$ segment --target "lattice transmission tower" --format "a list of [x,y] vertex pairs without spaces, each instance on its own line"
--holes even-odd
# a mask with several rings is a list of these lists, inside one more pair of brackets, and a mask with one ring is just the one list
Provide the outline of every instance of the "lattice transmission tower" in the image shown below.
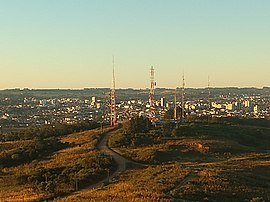
[[153,65],[150,70],[150,84],[149,101],[150,108],[149,113],[149,119],[154,125],[156,121],[155,105],[154,94],[155,88],[156,82],[155,84],[154,70]]
[[111,108],[110,120],[110,124],[112,127],[116,125],[117,124],[117,120],[116,103],[116,98],[115,81],[115,69],[114,65],[115,67],[114,56],[112,60],[113,70],[112,80],[111,97],[111,104],[110,108]]
[[184,121],[185,117],[185,79],[184,74],[183,72],[182,80],[183,84],[182,82],[182,94],[181,109],[182,107],[181,113],[181,117],[182,123]]
[[209,124],[211,116],[211,103],[210,92],[211,94],[210,89],[210,77],[208,74],[208,111],[207,116],[208,114],[207,118],[208,124]]
[[175,88],[174,97],[174,116],[173,116],[175,121],[177,121],[177,88]]

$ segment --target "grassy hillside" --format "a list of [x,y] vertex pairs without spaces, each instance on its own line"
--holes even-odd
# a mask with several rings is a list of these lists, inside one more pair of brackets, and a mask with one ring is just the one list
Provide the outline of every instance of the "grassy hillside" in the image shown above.
[[[81,189],[105,177],[107,173],[106,169],[113,170],[114,166],[111,159],[95,150],[97,143],[102,135],[99,129],[62,136],[58,139],[59,143],[66,146],[55,152],[27,163],[1,168],[0,191],[2,198],[12,201],[24,200],[29,201],[36,201],[50,198],[54,201],[164,201],[254,201],[270,201],[270,129],[268,125],[256,124],[256,120],[250,124],[230,121],[230,122],[223,121],[209,124],[200,122],[196,123],[183,123],[176,128],[173,123],[165,123],[161,128],[153,128],[146,119],[139,118],[123,124],[123,127],[112,133],[109,144],[114,150],[131,160],[126,173],[97,189]],[[24,147],[31,144],[33,140],[0,143],[0,146],[8,151],[16,149],[20,145]],[[81,191],[75,193],[77,188]]]
[[[121,178],[124,182],[129,184],[136,180],[136,187],[149,187],[153,193],[158,189],[162,199],[166,200],[209,201],[218,201],[222,198],[223,201],[266,201],[270,200],[270,151],[270,128],[255,123],[249,124],[230,121],[231,122],[205,123],[188,123],[182,124],[177,128],[172,124],[165,124],[163,128],[153,129],[149,129],[143,133],[135,131],[130,132],[124,128],[111,137],[110,144],[117,151],[131,160],[149,165],[150,163],[152,170],[159,170],[159,166],[170,165],[177,165],[181,169],[188,173],[184,179],[176,175],[174,177],[177,182],[173,187],[167,182],[152,184],[147,177],[143,174],[147,169],[136,171],[130,171],[125,178]],[[111,192],[115,189],[113,184],[108,188],[104,188],[105,190],[109,189]],[[147,174],[151,176],[155,171]],[[134,175],[133,172],[138,172],[138,175]],[[98,195],[103,191],[97,191]],[[164,189],[159,189],[159,185]],[[134,189],[140,192],[138,188]]]
[[76,193],[66,198],[57,200],[58,201],[124,201],[134,201],[138,202],[147,201],[219,201],[269,201],[270,174],[269,176],[270,154],[250,154],[248,155],[240,156],[233,158],[228,161],[223,161],[207,163],[196,163],[192,162],[178,163],[170,163],[163,165],[158,165],[137,169],[132,169],[128,171],[118,179],[108,185],[97,189]]
[[179,162],[192,161],[205,162],[227,159],[236,155],[254,152],[264,153],[270,151],[270,128],[266,127],[260,127],[244,125],[223,123],[213,123],[209,125],[204,123],[189,124],[180,125],[176,130],[174,126],[168,126],[153,130],[149,130],[144,133],[139,133],[135,132],[131,133],[127,133],[124,129],[120,130],[110,139],[109,144],[112,147],[120,153],[128,158],[142,163],[159,164],[174,161]]
[[[52,198],[64,194],[69,193],[86,186],[106,177],[107,173],[107,169],[114,170],[112,159],[96,151],[96,145],[102,135],[102,132],[106,132],[112,129],[106,129],[102,131],[98,129],[93,130],[65,135],[59,137],[59,142],[65,145],[65,148],[60,149],[43,158],[38,158],[30,162],[14,166],[4,167],[0,168],[0,198],[7,201],[41,201],[47,198]],[[31,144],[31,140],[24,141],[4,142],[0,143],[1,149],[5,149],[5,153],[8,153],[21,147]]]

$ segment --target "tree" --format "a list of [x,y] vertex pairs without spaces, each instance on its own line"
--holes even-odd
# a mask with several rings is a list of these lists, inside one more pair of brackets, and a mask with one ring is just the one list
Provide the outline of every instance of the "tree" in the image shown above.
[[139,133],[144,133],[148,132],[151,126],[151,122],[146,118],[142,117],[143,116],[139,117],[138,116],[133,118],[128,122],[126,122],[123,126],[125,132],[130,134]]

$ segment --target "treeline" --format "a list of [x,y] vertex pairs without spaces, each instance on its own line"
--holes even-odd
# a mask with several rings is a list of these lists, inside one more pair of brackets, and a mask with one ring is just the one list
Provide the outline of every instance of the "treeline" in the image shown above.
[[59,136],[69,134],[76,132],[93,129],[100,127],[98,123],[90,121],[85,121],[70,125],[64,124],[60,124],[53,126],[31,127],[9,135],[2,136],[0,141],[6,142],[4,141],[32,140],[27,144],[23,144],[23,143],[16,148],[9,150],[0,152],[0,167],[5,167],[16,166],[23,163],[28,163],[35,159],[39,159],[43,158],[52,153],[58,150],[66,147],[67,145],[59,141]]
[[251,126],[264,127],[270,128],[270,120],[268,119],[255,119],[241,118],[233,117],[231,118],[220,118],[219,121],[224,122],[242,125],[247,125]]
[[33,139],[37,137],[40,138],[59,137],[59,136],[83,131],[88,130],[94,129],[100,127],[100,124],[96,122],[92,121],[82,121],[72,124],[60,124],[50,125],[38,126],[34,126],[20,130],[16,132],[12,132],[11,134],[4,134],[0,137],[0,141],[6,141],[25,140],[29,140]]
[[99,181],[107,177],[109,172],[113,172],[114,168],[114,161],[108,156],[99,152],[93,152],[82,159],[78,159],[73,165],[57,167],[52,169],[40,168],[26,176],[22,176],[17,180],[21,183],[30,183],[35,191],[40,194],[44,194],[48,196],[51,194],[51,197],[56,197],[62,194],[68,193],[82,188]]
[[[208,124],[202,123],[193,123],[181,125],[177,128],[171,128],[168,131],[168,136],[176,137],[187,136],[208,136],[218,138],[224,138],[229,140],[233,140],[237,142],[242,145],[247,146],[253,147],[257,149],[270,149],[270,128],[260,126],[261,121],[257,121],[251,122],[254,124],[247,124],[250,120],[240,122],[242,124],[235,124],[238,122],[228,122],[228,118],[226,122],[212,123]],[[259,123],[260,124],[256,124],[256,122]]]
[[[188,112],[185,115],[185,119],[184,121],[189,123],[196,122],[215,123],[228,123],[244,125],[250,125],[260,127],[266,127],[270,128],[270,116],[267,117],[263,119],[263,118],[251,118],[231,117],[226,117],[222,118],[216,117],[212,117],[205,115],[202,116],[192,115]],[[173,120],[174,118],[174,111],[173,109],[169,109],[165,114],[164,117],[165,120]],[[182,109],[179,107],[177,107],[176,114],[177,119],[180,121],[182,121],[181,115]]]
[[268,140],[270,135],[270,120],[264,119],[257,119],[235,118],[216,118],[198,117],[195,121],[191,121],[185,120],[183,123],[179,122],[178,123],[169,121],[163,122],[161,128],[154,128],[150,121],[146,118],[140,117],[135,117],[129,121],[124,123],[122,129],[120,130],[111,137],[109,141],[110,146],[114,147],[129,146],[143,146],[158,143],[162,138],[167,137],[172,137],[204,135],[216,136],[237,139],[245,145],[249,145],[256,144],[255,140]]
[[0,156],[0,168],[3,167],[7,167],[16,166],[24,163],[28,163],[35,159],[38,159],[43,158],[48,155],[58,150],[63,148],[67,145],[58,141],[59,140],[55,137],[52,137],[44,139],[40,138],[36,138],[28,144],[23,144],[16,148],[11,150],[5,151],[2,152]]
[[154,130],[153,131],[154,127],[150,121],[146,118],[140,117],[135,117],[130,120],[130,121],[123,123],[123,125],[122,129],[117,131],[109,140],[109,146],[112,147],[120,147],[124,146],[124,147],[128,146],[135,147],[144,146],[154,144],[160,142],[161,133],[158,130]]
[[[208,137],[225,139],[235,141],[241,145],[250,147],[256,150],[270,150],[270,128],[269,120],[261,119],[239,119],[241,118],[210,119],[209,123],[207,119],[198,119],[194,122],[188,122],[188,121],[176,123],[171,121],[163,122],[161,128],[153,128],[151,124],[148,120],[141,117],[136,117],[124,124],[122,129],[113,134],[109,140],[109,146],[114,147],[121,147],[124,149],[128,148],[145,147],[150,146],[164,142],[167,139],[173,139],[181,137]],[[154,156],[161,156],[161,153],[155,152],[156,155],[148,154],[146,149],[144,152],[137,152],[141,157],[140,159],[147,155]]]

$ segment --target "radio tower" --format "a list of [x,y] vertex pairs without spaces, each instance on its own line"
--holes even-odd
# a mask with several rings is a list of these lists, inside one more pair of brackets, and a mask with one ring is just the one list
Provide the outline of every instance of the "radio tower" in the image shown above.
[[116,125],[117,121],[116,112],[116,100],[115,85],[115,79],[114,64],[114,56],[112,61],[113,65],[113,76],[112,81],[111,96],[111,109],[110,124],[112,127]]
[[184,102],[185,90],[185,79],[184,74],[183,72],[182,81],[183,79],[182,90],[182,96],[181,109],[182,107],[181,114],[181,118],[182,122],[183,122],[185,118],[185,114],[184,110],[185,106]]
[[208,122],[208,125],[210,121],[210,117],[211,113],[210,115],[211,106],[210,93],[210,78],[208,75],[208,120],[207,118]]
[[175,89],[174,100],[174,119],[176,122],[177,118],[177,98],[176,94],[177,92],[177,88]]
[[149,119],[154,125],[156,121],[155,113],[155,109],[154,96],[155,83],[154,76],[154,69],[152,65],[150,72],[150,86],[149,101],[150,108]]

